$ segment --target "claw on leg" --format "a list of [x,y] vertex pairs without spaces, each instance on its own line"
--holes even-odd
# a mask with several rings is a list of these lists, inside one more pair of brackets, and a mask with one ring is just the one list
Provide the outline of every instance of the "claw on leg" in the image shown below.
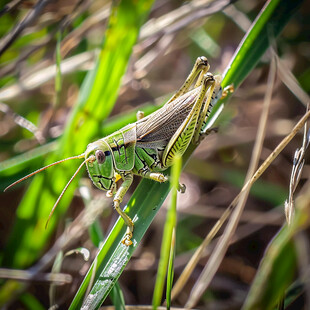
[[178,189],[178,190],[181,194],[185,193],[186,189],[186,185],[184,184],[179,184]]
[[229,94],[234,92],[234,90],[235,90],[233,85],[231,83],[230,85],[226,86],[223,90],[221,98],[222,99],[226,98],[228,95]]
[[122,241],[123,244],[127,246],[129,246],[133,244],[133,242],[131,241],[133,234],[131,230],[130,231],[130,227],[127,227],[127,229],[124,239]]
[[106,192],[106,197],[111,198],[113,197],[113,190],[110,190]]

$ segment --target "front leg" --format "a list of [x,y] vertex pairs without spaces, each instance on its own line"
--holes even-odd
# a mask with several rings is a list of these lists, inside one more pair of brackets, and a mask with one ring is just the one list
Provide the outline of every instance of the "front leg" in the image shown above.
[[122,201],[124,196],[131,185],[133,180],[133,175],[131,172],[127,172],[121,175],[123,180],[123,182],[120,187],[116,193],[114,197],[114,207],[115,209],[123,219],[124,221],[127,226],[126,236],[125,237],[121,242],[127,246],[128,246],[132,244],[131,238],[132,238],[134,227],[133,221],[131,219],[125,212],[121,210],[120,205]]

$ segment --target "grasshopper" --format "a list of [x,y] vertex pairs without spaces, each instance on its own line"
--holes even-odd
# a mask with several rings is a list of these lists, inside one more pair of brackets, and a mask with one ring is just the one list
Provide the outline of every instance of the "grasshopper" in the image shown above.
[[[209,71],[210,66],[206,57],[198,57],[191,72],[182,86],[162,108],[145,117],[140,113],[136,122],[128,125],[108,136],[89,144],[83,154],[61,160],[40,169],[11,184],[8,188],[37,173],[49,167],[74,158],[84,158],[83,162],[71,178],[58,198],[49,216],[47,224],[60,199],[71,182],[85,163],[90,178],[96,187],[107,192],[107,197],[113,197],[114,207],[127,225],[127,229],[123,243],[128,246],[132,244],[134,224],[131,218],[121,210],[120,205],[125,194],[133,182],[133,176],[138,175],[159,182],[165,182],[169,180],[162,172],[172,165],[174,158],[177,154],[182,156],[191,142],[198,144],[204,135],[202,129],[212,107],[212,100],[219,96],[225,95],[220,86],[221,77],[212,75]],[[118,189],[116,184],[121,178],[123,182]]]

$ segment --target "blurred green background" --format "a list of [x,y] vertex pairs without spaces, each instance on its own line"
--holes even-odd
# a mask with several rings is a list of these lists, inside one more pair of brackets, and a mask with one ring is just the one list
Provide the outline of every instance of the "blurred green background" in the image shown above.
[[[266,1],[124,1],[116,2],[63,0],[59,1],[2,1],[0,9],[0,183],[1,194],[0,215],[0,261],[3,268],[29,270],[33,279],[19,273],[24,282],[1,280],[0,303],[9,305],[8,309],[43,309],[56,302],[64,310],[69,306],[96,254],[99,244],[109,232],[117,219],[110,200],[92,185],[84,169],[65,194],[48,228],[44,228],[50,210],[64,186],[79,165],[78,161],[70,161],[40,174],[32,181],[28,180],[3,193],[4,188],[19,178],[48,163],[82,153],[89,143],[110,133],[135,120],[136,111],[152,112],[167,100],[184,81],[198,56],[205,55],[211,64],[211,73],[220,74],[224,72],[246,32],[264,5]],[[229,100],[217,121],[218,133],[210,135],[196,150],[182,174],[180,183],[185,183],[188,191],[177,200],[178,216],[175,267],[176,280],[197,247],[229,204],[238,193],[243,183],[250,158],[267,85],[270,57],[266,54]],[[203,309],[240,309],[244,301],[267,246],[285,221],[283,204],[288,195],[293,155],[302,142],[301,133],[280,155],[276,161],[253,187],[234,239],[213,281],[197,307]],[[270,41],[280,59],[261,160],[265,159],[283,137],[289,133],[299,118],[304,114],[310,88],[309,2],[304,1],[277,39],[270,33]],[[162,233],[168,204],[168,199],[162,206],[119,280],[126,304],[151,305],[161,244]],[[81,247],[89,249],[90,260],[85,262],[80,254],[63,257],[61,268],[56,270],[70,276],[62,286],[50,286],[50,281],[39,277],[51,270],[55,257]],[[182,307],[188,298],[192,287],[212,250],[212,245],[173,304]],[[306,309],[305,294],[301,288],[295,295],[290,309]],[[301,187],[309,177],[309,168],[306,164],[302,173]],[[123,203],[127,202],[140,180],[136,178]],[[301,87],[294,85],[293,74]],[[109,306],[113,300],[108,298],[104,303]],[[308,240],[308,234],[303,231],[302,236]],[[72,222],[71,231],[65,230]]]

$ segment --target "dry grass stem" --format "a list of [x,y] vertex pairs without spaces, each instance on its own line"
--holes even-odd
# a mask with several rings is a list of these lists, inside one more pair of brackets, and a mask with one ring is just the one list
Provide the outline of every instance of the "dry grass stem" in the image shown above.
[[305,123],[304,127],[304,131],[303,142],[301,149],[297,148],[294,155],[293,164],[290,181],[289,188],[289,195],[288,200],[285,201],[285,213],[286,219],[288,224],[290,224],[294,215],[295,206],[294,205],[294,200],[293,196],[297,186],[300,180],[305,160],[305,154],[310,142],[310,130],[307,130],[307,123]]
[[[189,308],[193,308],[197,303],[201,296],[208,286],[215,274],[223,259],[238,224],[250,190],[250,187],[246,187],[248,188],[241,193],[240,198],[236,207],[233,212],[225,230],[202,273],[196,282],[191,292],[191,295],[186,305]],[[276,75],[276,66],[275,59],[272,58],[270,69],[268,77],[267,89],[259,124],[256,141],[252,152],[252,156],[249,168],[247,173],[245,182],[247,182],[253,175],[257,167],[259,160],[265,135],[267,119],[271,103],[272,93]],[[232,211],[229,207],[230,212]]]

